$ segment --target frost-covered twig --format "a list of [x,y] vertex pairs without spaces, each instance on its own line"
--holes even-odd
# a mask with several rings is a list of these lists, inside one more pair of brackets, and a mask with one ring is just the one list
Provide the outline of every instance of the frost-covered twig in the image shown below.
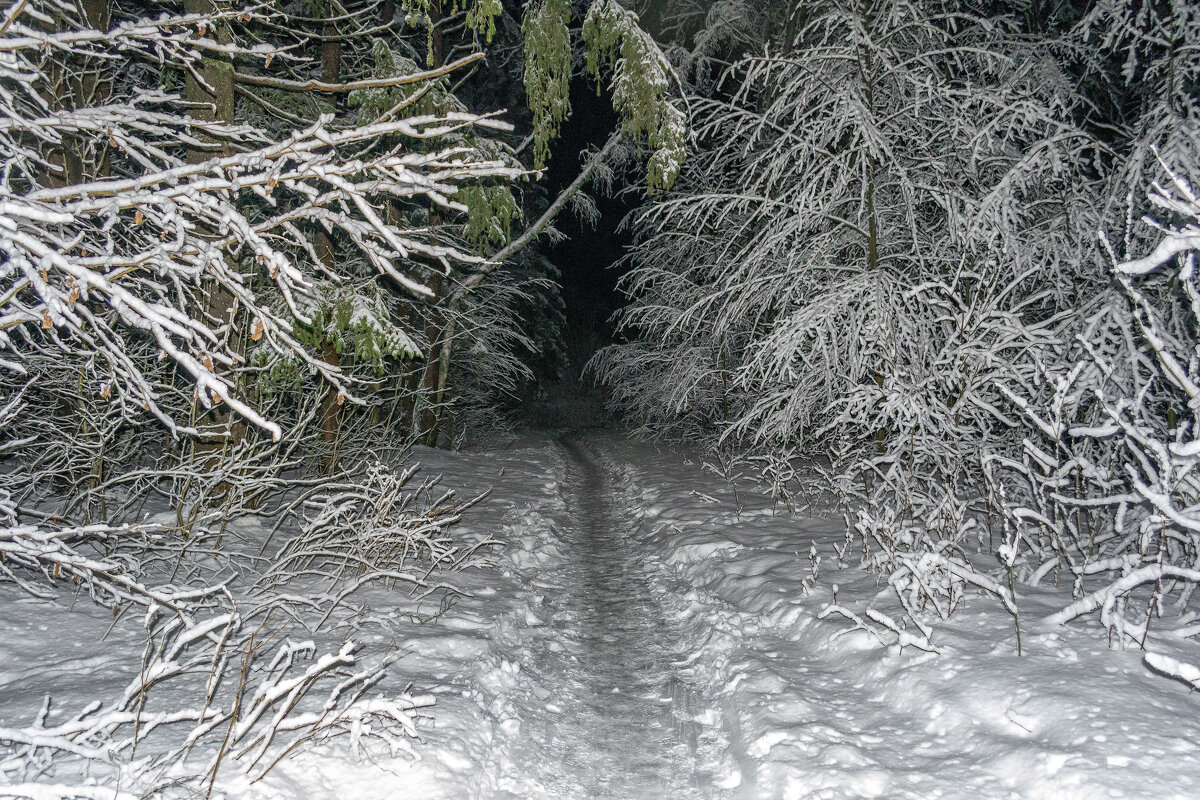
[[[356,642],[345,642],[337,651],[319,655],[315,643],[286,641],[267,662],[254,635],[239,635],[243,618],[233,610],[186,625],[151,609],[146,616],[148,641],[142,665],[123,692],[111,701],[95,701],[65,719],[51,721],[49,697],[32,726],[0,728],[0,741],[9,746],[9,755],[0,759],[0,772],[30,782],[46,775],[63,756],[77,758],[116,771],[118,785],[151,787],[164,770],[172,769],[186,781],[213,780],[226,752],[230,752],[257,781],[284,756],[302,746],[346,735],[357,754],[369,738],[385,743],[393,753],[410,751],[404,739],[415,738],[422,710],[433,705],[433,697],[409,695],[368,697],[396,653],[363,666],[358,663]],[[188,755],[202,743],[219,746],[203,773],[187,773]],[[161,728],[185,731],[151,746],[146,744]],[[195,704],[178,708],[178,694],[191,684]],[[167,704],[158,698],[163,683],[172,687]],[[308,698],[316,689],[324,699]],[[58,791],[51,784],[41,792]]]
[[186,620],[192,618],[189,604],[220,591],[220,587],[206,587],[199,589],[156,588],[146,586],[129,574],[129,564],[116,559],[86,555],[78,549],[81,544],[101,542],[110,537],[149,530],[146,525],[132,524],[123,526],[94,525],[75,528],[41,528],[29,525],[20,525],[0,529],[0,571],[38,597],[48,594],[21,578],[14,569],[38,570],[48,579],[62,579],[81,584],[99,602],[114,605],[130,602],[146,607],[159,606],[173,610]]
[[[271,559],[272,565],[261,577],[254,591],[269,606],[290,594],[282,589],[298,582],[319,586],[305,590],[310,602],[323,613],[316,624],[319,628],[353,594],[370,583],[406,584],[417,598],[454,589],[433,576],[435,572],[455,569],[465,556],[449,534],[449,527],[458,520],[466,505],[455,503],[452,493],[434,494],[432,481],[411,491],[406,487],[416,467],[398,472],[378,461],[367,469],[360,482],[319,493],[306,504],[316,512],[304,522],[300,533],[280,548]],[[417,504],[424,497],[429,505]]]

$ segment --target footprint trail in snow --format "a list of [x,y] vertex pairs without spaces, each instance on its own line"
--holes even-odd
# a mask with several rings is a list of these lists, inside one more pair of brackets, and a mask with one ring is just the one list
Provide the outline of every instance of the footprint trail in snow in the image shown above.
[[564,490],[569,517],[568,530],[559,531],[569,556],[559,565],[536,577],[534,589],[544,595],[542,609],[548,616],[544,635],[529,643],[521,666],[535,682],[535,694],[545,702],[529,711],[522,723],[523,746],[514,755],[515,765],[528,781],[521,789],[531,797],[564,798],[612,798],[622,800],[670,800],[702,797],[695,777],[694,736],[676,719],[686,698],[676,667],[675,638],[652,590],[656,576],[635,545],[632,533],[640,521],[634,511],[615,504],[611,474],[587,449],[568,438],[559,442],[569,456]]

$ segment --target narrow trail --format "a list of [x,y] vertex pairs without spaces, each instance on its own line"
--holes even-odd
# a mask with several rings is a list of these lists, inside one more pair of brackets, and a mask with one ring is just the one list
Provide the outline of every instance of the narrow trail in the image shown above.
[[566,437],[558,442],[569,456],[563,490],[569,517],[568,529],[560,532],[567,556],[561,565],[536,578],[534,589],[545,594],[542,608],[550,616],[548,633],[530,645],[522,666],[535,681],[536,694],[545,702],[530,710],[522,725],[524,743],[514,761],[533,781],[538,796],[553,798],[612,798],[622,800],[682,800],[702,797],[695,775],[695,738],[679,720],[687,698],[677,674],[676,637],[656,599],[654,568],[634,544],[633,532],[641,521],[635,509],[620,507],[610,473],[588,448]]

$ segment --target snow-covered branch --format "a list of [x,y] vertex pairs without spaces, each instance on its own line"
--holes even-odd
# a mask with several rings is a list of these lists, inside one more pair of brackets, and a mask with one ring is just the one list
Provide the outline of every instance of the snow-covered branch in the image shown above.
[[[243,398],[229,369],[244,362],[230,313],[275,353],[297,358],[334,385],[345,401],[361,402],[338,367],[312,355],[291,332],[314,283],[308,243],[298,237],[299,227],[344,232],[376,269],[416,296],[432,296],[430,288],[404,264],[476,263],[482,259],[440,241],[426,229],[404,227],[377,210],[385,203],[420,197],[453,213],[467,210],[451,198],[464,184],[485,179],[512,179],[521,173],[510,164],[482,158],[463,146],[408,148],[413,141],[432,142],[467,127],[504,128],[503,124],[483,116],[460,113],[412,117],[337,130],[329,115],[277,142],[251,127],[203,120],[185,112],[183,98],[160,92],[151,98],[118,95],[119,85],[110,86],[108,103],[49,109],[38,88],[46,50],[90,48],[88,54],[155,54],[224,21],[191,16],[117,25],[113,30],[32,35],[28,26],[15,22],[1,39],[6,57],[0,76],[9,90],[0,95],[0,152],[7,164],[0,190],[0,248],[7,285],[0,289],[0,348],[19,354],[21,338],[44,337],[60,347],[94,352],[106,362],[112,379],[94,390],[109,394],[115,389],[177,432],[193,432],[161,404],[161,393],[142,365],[128,355],[127,336],[146,335],[194,380],[196,398],[204,408],[221,403],[277,438],[281,430]],[[63,181],[61,161],[80,138],[105,151],[106,166],[85,180]],[[237,139],[237,151],[198,160],[194,154]],[[280,296],[286,314],[266,299],[264,285]],[[236,52],[260,56],[276,52],[256,45]],[[212,317],[213,293],[225,293],[218,317]],[[413,75],[409,83],[437,76]],[[196,47],[212,50],[202,38]]]

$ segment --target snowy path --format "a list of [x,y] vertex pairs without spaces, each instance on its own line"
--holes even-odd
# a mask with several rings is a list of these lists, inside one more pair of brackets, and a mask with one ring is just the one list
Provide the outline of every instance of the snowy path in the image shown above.
[[[466,593],[445,614],[382,586],[361,594],[353,626],[365,647],[404,651],[379,688],[380,693],[429,692],[437,702],[410,751],[354,753],[343,743],[299,751],[257,784],[232,765],[218,783],[227,800],[388,800],[411,797],[426,800],[858,800],[1192,800],[1200,795],[1200,719],[1195,692],[1147,671],[1138,651],[1112,651],[1093,626],[1056,626],[1041,621],[1070,597],[1065,588],[1021,589],[1024,655],[1016,656],[1011,619],[996,602],[971,594],[958,614],[935,629],[936,655],[885,644],[819,612],[835,597],[861,615],[868,606],[893,614],[891,591],[844,553],[845,535],[839,521],[773,513],[771,500],[743,485],[737,491],[681,452],[636,443],[616,433],[563,438],[534,433],[509,448],[465,454],[419,449],[423,469],[468,496],[492,490],[462,521],[461,542],[503,540],[484,561],[453,576]],[[61,709],[73,709],[122,689],[126,680],[110,659],[135,668],[145,641],[135,618],[115,628],[108,608],[81,603],[68,618],[61,607],[23,598],[13,590],[8,599],[19,612],[0,616],[0,726],[33,718],[48,691]],[[241,525],[244,536],[266,536],[252,520]]]
[[[492,568],[473,574],[478,588],[443,623],[408,632],[414,655],[401,663],[416,684],[444,683],[420,760],[400,772],[411,796],[481,800],[670,800],[692,798],[715,800],[962,800],[1189,799],[1200,795],[1200,719],[1187,689],[1148,673],[1136,652],[1112,652],[1092,628],[1043,626],[1036,622],[1063,602],[1059,589],[1024,590],[1021,601],[1029,619],[1023,658],[1016,657],[1011,620],[994,602],[975,597],[934,635],[940,655],[882,645],[838,620],[817,619],[835,591],[860,614],[869,603],[891,612],[889,591],[850,559],[840,564],[835,549],[846,541],[839,521],[773,513],[771,500],[744,486],[737,491],[679,451],[657,449],[617,435],[591,435],[570,439],[540,437],[510,450],[458,455],[422,452],[421,459],[470,489],[492,486],[496,490],[464,523],[507,543]],[[823,563],[816,571],[808,554],[814,546]]]
[[658,575],[631,534],[639,523],[636,510],[621,507],[613,490],[611,473],[588,449],[569,438],[559,442],[569,456],[563,490],[568,512],[566,528],[560,534],[567,559],[535,580],[552,633],[526,653],[525,664],[546,704],[530,710],[524,726],[526,737],[514,760],[519,770],[536,777],[543,796],[551,798],[620,798],[624,800],[650,800],[701,797],[694,784],[689,732],[676,719],[674,704],[681,696],[676,669],[678,636],[671,629],[652,589]]

